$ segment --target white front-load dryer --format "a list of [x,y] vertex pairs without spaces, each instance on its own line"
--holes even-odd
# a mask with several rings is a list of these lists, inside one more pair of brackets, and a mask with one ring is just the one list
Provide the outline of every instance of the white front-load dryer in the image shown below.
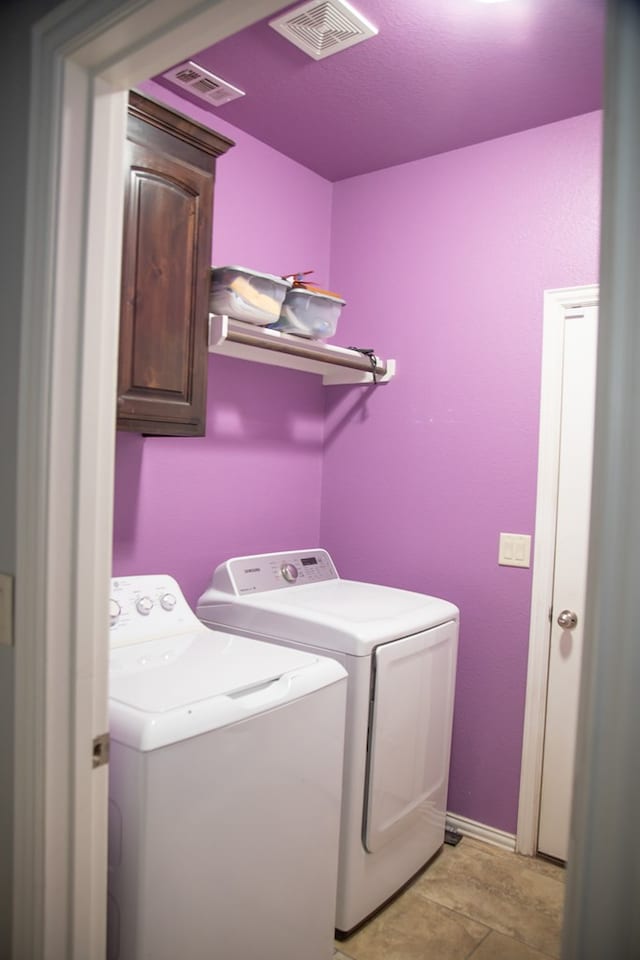
[[412,878],[442,847],[444,836],[459,621],[459,610],[450,602],[418,593],[340,578],[327,551],[313,549],[230,559],[215,570],[211,586],[198,601],[197,615],[208,626],[328,655],[344,665],[348,674],[346,733],[336,919],[336,929],[343,935],[353,930]]
[[205,628],[188,606],[176,582],[170,576],[134,576],[112,580],[110,680],[109,868],[108,957],[116,960],[332,960],[333,946],[346,692],[346,671],[332,659]]

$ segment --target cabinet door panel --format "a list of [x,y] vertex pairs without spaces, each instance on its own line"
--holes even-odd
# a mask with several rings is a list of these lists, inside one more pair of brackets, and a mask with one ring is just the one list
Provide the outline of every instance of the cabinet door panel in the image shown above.
[[145,420],[144,433],[204,433],[204,402],[206,391],[207,292],[210,263],[210,213],[212,202],[212,177],[169,157],[159,157],[140,144],[130,142],[123,261],[123,293],[121,309],[121,357],[118,396],[119,420],[127,419],[133,429],[140,429],[138,421]]
[[233,145],[232,141],[132,91],[129,98],[125,191],[117,428],[148,434],[196,437],[205,433],[206,393],[208,362],[208,319],[215,160]]
[[[168,400],[189,403],[191,386],[189,372],[193,355],[192,332],[193,290],[197,283],[197,238],[195,228],[198,221],[198,197],[181,186],[135,168],[131,172],[130,188],[135,215],[132,219],[131,228],[135,235],[128,247],[133,252],[133,260],[126,268],[132,275],[134,295],[132,302],[125,306],[133,311],[133,365],[129,393],[151,387],[157,396],[164,394]],[[163,232],[158,229],[158,224],[167,224]],[[191,322],[184,324],[183,317],[190,317]]]

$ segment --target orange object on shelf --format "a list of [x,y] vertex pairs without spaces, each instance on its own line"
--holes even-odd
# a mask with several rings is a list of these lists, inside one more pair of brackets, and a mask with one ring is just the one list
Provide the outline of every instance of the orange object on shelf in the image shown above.
[[323,288],[313,281],[302,279],[315,271],[309,270],[282,276],[282,279],[290,281],[293,288],[302,288],[313,292],[330,296],[343,300],[342,295],[333,291]]

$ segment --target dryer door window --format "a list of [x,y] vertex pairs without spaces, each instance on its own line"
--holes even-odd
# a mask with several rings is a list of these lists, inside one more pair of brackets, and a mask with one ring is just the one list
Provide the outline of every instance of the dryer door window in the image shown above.
[[457,623],[449,622],[421,633],[380,646],[375,652],[375,687],[370,720],[367,786],[365,801],[364,846],[372,853],[403,832],[421,824],[427,834],[444,829],[453,708],[457,639]]

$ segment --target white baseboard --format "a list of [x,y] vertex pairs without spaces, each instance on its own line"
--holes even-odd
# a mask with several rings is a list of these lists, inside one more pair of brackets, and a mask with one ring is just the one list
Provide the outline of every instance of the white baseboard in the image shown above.
[[514,853],[516,846],[516,839],[515,835],[452,813],[446,813],[446,827],[458,832],[464,836],[468,836],[496,846]]

